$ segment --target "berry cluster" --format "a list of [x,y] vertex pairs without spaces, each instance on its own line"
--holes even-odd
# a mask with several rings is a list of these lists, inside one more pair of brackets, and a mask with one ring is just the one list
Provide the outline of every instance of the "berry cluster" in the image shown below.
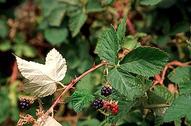
[[103,102],[101,99],[98,99],[94,100],[92,106],[94,107],[92,108],[98,109],[102,108],[104,103]]
[[109,111],[111,111],[112,114],[115,115],[118,113],[119,109],[118,103],[114,101],[104,101],[104,107],[103,105],[104,110]]
[[[119,109],[118,103],[114,101],[108,100],[97,99],[93,101],[92,106],[94,109],[99,109],[107,112],[111,112],[114,116],[115,115],[118,113]],[[112,87],[110,85],[106,85],[102,87],[101,91],[101,95],[102,95],[106,97],[112,94]]]
[[18,102],[19,109],[21,110],[25,110],[29,109],[31,105],[30,100],[24,99],[20,99]]
[[110,95],[111,93],[112,95],[112,87],[109,85],[105,85],[107,86],[102,87],[101,91],[101,95],[105,96],[106,97]]
[[96,109],[101,109],[108,112],[109,111],[114,115],[116,115],[118,113],[119,109],[118,103],[113,101],[106,101],[99,99],[97,99],[93,101],[92,107]]

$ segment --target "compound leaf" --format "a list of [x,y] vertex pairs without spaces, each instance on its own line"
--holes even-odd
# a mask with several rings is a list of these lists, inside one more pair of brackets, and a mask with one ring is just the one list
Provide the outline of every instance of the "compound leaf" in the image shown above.
[[168,58],[167,54],[156,48],[148,47],[139,47],[129,53],[124,59],[121,63],[121,69],[124,69],[122,70],[130,72],[147,77],[150,77],[155,75],[159,73],[167,62]]

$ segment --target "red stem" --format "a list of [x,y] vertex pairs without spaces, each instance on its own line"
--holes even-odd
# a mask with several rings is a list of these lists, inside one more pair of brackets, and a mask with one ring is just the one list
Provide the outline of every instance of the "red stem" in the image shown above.
[[62,96],[74,86],[78,81],[91,72],[102,66],[106,64],[106,62],[102,62],[99,64],[94,66],[82,74],[78,77],[72,80],[71,81],[66,87],[62,93],[58,96],[52,105],[45,114],[48,114],[46,115],[50,114],[53,109],[59,102]]
[[132,35],[136,34],[136,31],[133,24],[129,18],[127,18],[126,22],[128,29],[131,35],[132,33]]
[[16,61],[15,61],[12,68],[12,73],[10,79],[10,83],[12,83],[17,79],[18,71]]
[[166,65],[161,73],[162,74],[155,75],[155,79],[153,85],[159,84],[163,84],[163,82],[165,78],[166,73],[169,68],[172,68],[173,70],[173,66],[177,66],[182,67],[188,66],[191,62],[182,63],[182,62],[177,61],[174,61],[170,62]]

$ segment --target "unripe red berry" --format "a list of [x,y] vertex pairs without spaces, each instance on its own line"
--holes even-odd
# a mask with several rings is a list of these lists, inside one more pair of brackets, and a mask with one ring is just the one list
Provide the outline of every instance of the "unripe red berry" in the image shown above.
[[118,113],[119,109],[118,105],[116,104],[112,109],[112,114],[115,115]]

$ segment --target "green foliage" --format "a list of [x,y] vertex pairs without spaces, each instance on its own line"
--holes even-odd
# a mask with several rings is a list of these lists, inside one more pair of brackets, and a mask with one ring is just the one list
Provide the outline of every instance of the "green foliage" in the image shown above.
[[188,23],[190,22],[184,21],[182,22],[177,23],[174,27],[171,28],[173,29],[171,29],[169,34],[172,35],[176,35],[178,33],[185,32],[189,31],[190,24]]
[[167,62],[168,58],[167,54],[163,52],[158,49],[149,47],[139,47],[129,53],[124,59],[121,63],[121,64],[120,68],[124,70],[125,71],[131,72],[136,74],[148,77],[154,76],[154,75],[158,74]]
[[126,18],[123,18],[121,22],[118,27],[116,33],[117,31],[117,35],[119,43],[121,43],[123,40],[125,36],[126,30]]
[[185,67],[178,67],[175,69],[170,73],[169,74],[168,76],[169,80],[170,80],[175,83],[178,84],[181,96],[183,94],[190,94],[191,92],[191,84],[190,86],[191,79],[190,75],[191,71],[191,67],[189,66]]
[[111,83],[113,88],[114,88],[123,95],[124,95],[128,98],[126,99],[133,100],[135,98],[142,96],[151,84],[151,82],[141,77],[135,77],[124,71],[120,70],[120,68],[118,69],[114,68],[114,69],[110,71],[109,76],[109,78],[108,78],[110,82]]
[[[16,0],[12,2],[5,0],[0,0],[1,11],[0,30],[0,104],[1,109],[0,116],[0,125],[4,125],[15,126],[18,120],[17,95],[21,96],[25,95],[22,91],[24,81],[21,82],[13,79],[15,74],[13,65],[15,61],[11,53],[13,53],[27,60],[32,60],[41,62],[49,49],[55,48],[66,58],[67,66],[67,73],[62,83],[66,84],[87,70],[94,67],[94,64],[98,64],[103,60],[108,63],[101,68],[90,73],[79,81],[62,99],[65,103],[65,98],[69,96],[69,104],[59,104],[56,108],[55,117],[59,119],[66,119],[66,122],[58,121],[63,125],[72,125],[67,119],[78,119],[78,122],[74,121],[76,126],[96,125],[109,126],[114,124],[119,125],[139,125],[143,126],[154,125],[167,125],[163,122],[175,121],[169,124],[180,125],[191,125],[190,110],[191,102],[190,98],[191,90],[190,66],[184,66],[178,67],[174,65],[167,70],[162,85],[152,85],[154,82],[161,81],[161,77],[155,76],[161,72],[169,59],[169,62],[176,60],[183,62],[188,62],[191,58],[191,48],[189,47],[190,33],[190,9],[191,7],[190,0],[105,0],[34,0],[22,1]],[[119,105],[119,111],[116,115],[112,115],[111,110],[106,110],[102,108],[95,112],[91,107],[91,103],[96,97],[106,101],[115,102]],[[101,95],[101,87],[108,84],[112,86],[112,94],[106,97]],[[54,95],[43,99],[43,108],[47,109],[53,101]],[[35,100],[30,110],[22,113],[35,115],[38,105]],[[18,80],[23,80],[20,74],[16,73]],[[131,28],[135,29],[136,34],[131,34]],[[55,96],[63,90],[59,89]],[[74,114],[73,110],[79,114]],[[12,80],[17,83],[11,83]],[[126,21],[128,17],[129,22]],[[111,25],[115,26],[110,28]]]
[[66,28],[61,28],[63,27],[59,28],[50,28],[46,29],[44,35],[45,33],[45,39],[46,37],[47,41],[53,45],[60,45],[61,44],[65,41],[68,34],[68,32]]
[[1,88],[0,93],[0,103],[1,101],[0,107],[2,110],[0,112],[0,123],[1,125],[3,121],[4,122],[7,118],[11,118],[12,120],[17,121],[19,117],[18,113],[17,102],[16,89],[16,85],[18,84],[14,83],[14,85],[10,86],[9,89],[5,88],[6,87]]
[[161,2],[163,0],[140,0],[140,3],[144,5],[155,5]]
[[9,104],[10,101],[7,94],[7,90],[4,88],[2,89],[1,90],[0,95],[0,99],[2,104],[0,104],[0,106],[2,110],[1,112],[0,110],[0,123],[2,123],[9,115],[10,114],[6,111],[10,108],[9,107],[10,102]]
[[180,96],[174,100],[173,104],[168,108],[164,116],[164,122],[169,122],[175,120],[177,120],[183,117],[187,117],[185,118],[188,119],[190,122],[191,120],[191,113],[190,109],[191,103],[191,96],[189,95],[183,95],[181,96]]
[[73,13],[70,17],[69,23],[70,21],[69,26],[71,33],[72,31],[72,36],[74,37],[79,33],[81,28],[85,22],[87,18],[87,16],[84,11],[80,10],[76,10],[76,12],[73,12]]
[[155,88],[154,86],[154,90],[153,88],[149,95],[149,103],[155,104],[164,103],[169,104],[173,101],[174,97],[173,94],[170,93],[165,86],[156,86]]
[[27,44],[23,43],[18,43],[20,44],[17,44],[13,47],[12,47],[15,52],[16,55],[18,56],[22,56],[23,55],[29,57],[34,57],[35,55],[35,49]]
[[72,95],[71,102],[70,100],[73,109],[77,112],[83,111],[81,110],[89,106],[90,102],[93,101],[94,97],[91,93],[85,90],[79,90],[75,91]]
[[[92,74],[89,74],[82,79],[80,80],[82,81],[78,82],[77,86],[76,86],[78,90],[84,90],[85,88],[86,91],[91,93],[93,90],[95,86],[95,82],[96,82],[95,79]],[[94,81],[92,81],[93,79]]]
[[11,45],[9,41],[5,41],[5,42],[0,43],[0,51],[7,51],[11,49]]
[[191,80],[191,75],[190,77],[191,71],[191,67],[189,66],[187,67],[179,67],[175,69],[170,73],[169,72],[168,78],[173,82],[177,84],[183,83]]
[[101,60],[105,60],[109,62],[109,63],[116,64],[117,64],[118,60],[117,58],[117,54],[119,50],[120,46],[119,47],[119,42],[117,36],[117,35],[113,27],[109,29],[104,31],[103,32],[100,37],[97,44],[96,48],[95,53],[97,53]]
[[[5,21],[6,20],[0,20],[0,38],[5,38],[7,36],[8,32],[8,27]],[[2,0],[2,2],[3,2],[3,1]]]
[[101,3],[97,0],[88,0],[87,7],[87,12],[89,13],[103,11],[104,10],[101,5]]
[[48,21],[51,26],[60,26],[62,22],[63,16],[64,18],[65,10],[62,8],[57,8],[53,10],[50,14],[48,18]]
[[96,119],[90,119],[83,121],[79,121],[77,125],[78,126],[97,126],[101,123]]
[[138,45],[139,47],[138,43],[138,40],[133,36],[129,35],[125,37],[122,44],[122,48],[129,49],[127,50],[132,50],[135,49]]

